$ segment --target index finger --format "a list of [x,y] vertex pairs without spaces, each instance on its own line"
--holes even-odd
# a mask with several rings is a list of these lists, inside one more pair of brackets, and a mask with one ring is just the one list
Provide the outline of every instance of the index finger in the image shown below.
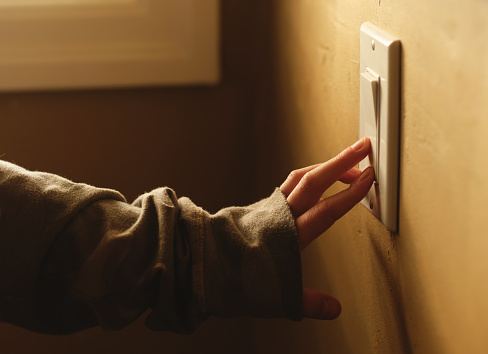
[[362,138],[353,145],[343,150],[340,154],[326,162],[304,174],[300,181],[290,194],[287,199],[294,217],[297,218],[315,205],[317,201],[322,195],[332,184],[338,180],[348,171],[366,157],[370,153],[371,145],[369,138]]
[[[281,184],[280,189],[287,198],[296,186],[297,186],[301,179],[306,173],[319,166],[320,164],[310,166],[292,171],[288,176],[286,180]],[[348,171],[338,179],[342,182],[348,184],[352,183],[356,178],[358,178],[361,173],[361,171],[354,167]]]

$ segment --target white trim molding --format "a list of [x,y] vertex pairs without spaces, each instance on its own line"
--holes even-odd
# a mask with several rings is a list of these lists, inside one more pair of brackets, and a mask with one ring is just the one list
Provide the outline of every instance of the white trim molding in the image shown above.
[[139,86],[214,84],[219,81],[219,0],[0,0],[0,91],[75,89]]

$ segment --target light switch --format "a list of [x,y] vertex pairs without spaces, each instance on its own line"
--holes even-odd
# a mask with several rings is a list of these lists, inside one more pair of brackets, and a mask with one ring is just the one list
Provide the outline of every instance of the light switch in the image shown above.
[[369,157],[360,163],[360,169],[364,169],[370,165],[374,166],[376,179],[368,195],[360,202],[392,231],[396,232],[398,228],[398,177],[400,109],[399,111],[400,93],[400,41],[372,24],[367,22],[361,26],[360,37],[360,136],[370,138],[372,145],[372,152]]

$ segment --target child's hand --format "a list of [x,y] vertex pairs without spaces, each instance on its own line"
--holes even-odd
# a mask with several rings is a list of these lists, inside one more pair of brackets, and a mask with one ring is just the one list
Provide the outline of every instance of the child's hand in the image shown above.
[[[362,173],[354,167],[370,153],[371,145],[369,139],[363,138],[352,146],[346,149],[334,158],[324,163],[293,171],[280,188],[286,197],[292,213],[295,218],[299,236],[300,248],[304,249],[316,238],[328,229],[334,222],[340,218],[360,201],[368,192],[374,180],[374,172],[372,167],[365,169]],[[304,289],[304,316],[309,318],[326,319],[336,318],[341,313],[341,305],[335,298],[311,289]],[[325,199],[321,198],[322,194],[334,183],[339,180],[350,185],[347,189]]]

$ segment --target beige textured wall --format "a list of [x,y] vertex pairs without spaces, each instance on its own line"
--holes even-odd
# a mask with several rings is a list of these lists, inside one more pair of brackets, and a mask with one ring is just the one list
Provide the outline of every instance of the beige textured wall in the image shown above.
[[421,1],[378,0],[356,1],[275,0],[275,24],[276,102],[286,143],[283,148],[284,167],[296,167],[327,159],[358,138],[359,122],[359,29],[362,22],[369,21],[399,37],[403,45],[401,130],[400,230],[397,236],[392,235],[360,205],[330,230],[304,257],[305,283],[333,294],[343,301],[343,315],[336,321],[325,323],[308,321],[300,325],[277,322],[278,330],[271,330],[265,322],[257,330],[262,353],[279,346],[280,352],[331,353],[478,353],[488,351],[488,338],[485,333],[488,323],[488,212],[488,167],[486,161],[488,147],[488,2],[481,0],[456,1],[450,0]]

